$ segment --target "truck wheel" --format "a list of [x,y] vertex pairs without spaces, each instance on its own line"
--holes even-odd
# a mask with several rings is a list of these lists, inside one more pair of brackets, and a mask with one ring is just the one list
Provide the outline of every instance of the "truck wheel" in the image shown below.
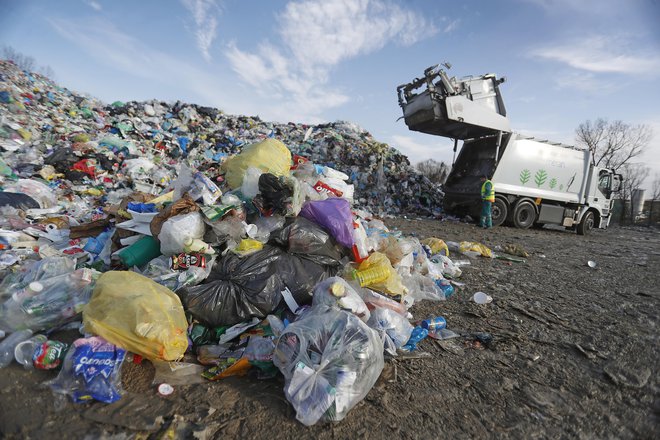
[[590,233],[594,226],[595,220],[593,212],[588,211],[584,216],[581,221],[577,227],[577,235],[586,235]]
[[516,207],[514,211],[513,218],[514,225],[518,228],[525,229],[529,228],[535,221],[537,216],[535,208],[529,201],[524,201],[519,203]]
[[505,220],[508,214],[508,207],[506,202],[500,198],[496,198],[493,204],[492,209],[492,222],[493,226],[498,226],[502,224]]

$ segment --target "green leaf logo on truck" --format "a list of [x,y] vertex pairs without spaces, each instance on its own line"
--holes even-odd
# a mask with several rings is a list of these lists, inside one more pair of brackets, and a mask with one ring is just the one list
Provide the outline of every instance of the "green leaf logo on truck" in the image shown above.
[[554,189],[555,188],[557,184],[557,180],[556,178],[552,178],[549,183],[549,187],[552,189]]
[[535,182],[538,188],[546,182],[548,176],[546,171],[541,169],[536,172],[535,177]]
[[527,169],[525,169],[521,171],[519,178],[521,183],[524,185],[528,182],[531,176],[531,174],[529,170]]

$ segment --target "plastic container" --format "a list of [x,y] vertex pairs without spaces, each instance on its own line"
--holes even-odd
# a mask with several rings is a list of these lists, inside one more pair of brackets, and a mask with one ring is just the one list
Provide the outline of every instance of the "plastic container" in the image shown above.
[[48,340],[46,336],[41,334],[37,334],[28,339],[17,344],[14,350],[14,357],[16,361],[27,369],[33,369],[33,357],[36,349]]
[[379,283],[386,281],[390,277],[390,272],[389,268],[382,266],[375,266],[367,269],[361,270],[354,270],[353,274],[354,278],[358,281],[361,287]]
[[438,330],[446,328],[446,321],[443,316],[436,317],[424,320],[421,323],[421,327],[431,332],[437,332]]
[[83,249],[88,252],[99,255],[103,250],[106,242],[110,237],[113,231],[105,231],[98,236],[89,238]]
[[30,338],[33,334],[32,330],[28,329],[24,329],[13,333],[5,339],[0,343],[0,368],[3,368],[9,365],[14,358],[14,351],[16,347],[19,343],[24,341]]
[[160,246],[159,242],[154,238],[150,236],[145,236],[135,243],[119,252],[119,258],[126,267],[141,266],[147,263],[153,259],[161,255]]
[[472,299],[475,303],[480,304],[487,304],[491,302],[492,302],[492,297],[489,295],[483,292],[477,292],[473,295]]

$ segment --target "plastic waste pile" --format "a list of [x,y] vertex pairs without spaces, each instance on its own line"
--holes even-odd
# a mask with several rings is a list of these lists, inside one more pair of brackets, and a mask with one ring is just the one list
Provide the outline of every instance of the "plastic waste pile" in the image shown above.
[[[318,190],[339,194],[348,190],[355,205],[379,215],[431,215],[439,213],[443,194],[439,188],[415,170],[407,158],[389,145],[377,141],[366,131],[353,123],[339,122],[318,125],[266,123],[258,117],[226,115],[217,109],[179,102],[173,104],[156,101],[105,104],[90,97],[72,92],[39,75],[23,72],[9,62],[0,61],[0,149],[15,153],[0,159],[0,175],[15,175],[28,179],[33,176],[49,180],[66,179],[72,183],[70,190],[79,197],[103,197],[113,190],[128,188],[155,194],[166,188],[177,175],[177,165],[183,158],[213,179],[217,178],[221,164],[244,147],[269,137],[277,138],[289,148],[297,165],[307,161],[316,165],[317,179],[312,183]],[[41,193],[44,198],[37,200],[41,209],[54,201]],[[323,173],[324,167],[342,170],[340,175]],[[39,188],[32,188],[30,195],[40,196]],[[11,196],[19,204],[21,196]]]
[[[298,420],[308,426],[322,420],[340,420],[369,392],[381,373],[386,358],[415,350],[422,339],[452,337],[442,316],[416,321],[408,310],[416,301],[442,301],[453,294],[461,269],[448,252],[493,258],[492,251],[476,242],[450,243],[434,237],[421,241],[390,230],[365,207],[397,212],[416,208],[388,195],[382,206],[369,192],[398,180],[395,174],[408,171],[397,152],[373,141],[367,133],[343,123],[312,127],[268,124],[252,117],[228,117],[214,109],[178,103],[116,103],[106,106],[93,99],[72,93],[41,76],[20,71],[12,64],[1,61],[0,92],[0,336],[0,369],[15,361],[25,367],[59,371],[49,383],[54,392],[69,395],[74,402],[114,402],[122,397],[120,370],[126,356],[149,359],[155,366],[159,393],[172,393],[173,386],[242,375],[271,378],[281,373],[285,379],[284,394],[296,410]],[[62,328],[81,332],[71,345],[49,338]]]

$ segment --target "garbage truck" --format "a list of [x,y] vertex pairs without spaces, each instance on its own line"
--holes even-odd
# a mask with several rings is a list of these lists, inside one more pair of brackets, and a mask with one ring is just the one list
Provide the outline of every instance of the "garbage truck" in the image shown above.
[[[622,177],[613,170],[595,166],[589,150],[525,136],[512,131],[499,87],[506,79],[490,74],[460,78],[451,77],[437,65],[424,70],[424,76],[397,87],[398,99],[403,111],[403,119],[410,130],[454,139],[454,162],[450,173],[443,187],[445,212],[449,214],[479,216],[481,208],[481,177],[485,175],[492,179],[496,195],[492,213],[494,227],[505,223],[520,228],[552,224],[575,230],[581,235],[588,234],[594,227],[606,229],[611,219],[614,194],[620,189]],[[456,153],[459,140],[463,144],[456,158]],[[449,69],[451,65],[444,63],[443,67]]]

